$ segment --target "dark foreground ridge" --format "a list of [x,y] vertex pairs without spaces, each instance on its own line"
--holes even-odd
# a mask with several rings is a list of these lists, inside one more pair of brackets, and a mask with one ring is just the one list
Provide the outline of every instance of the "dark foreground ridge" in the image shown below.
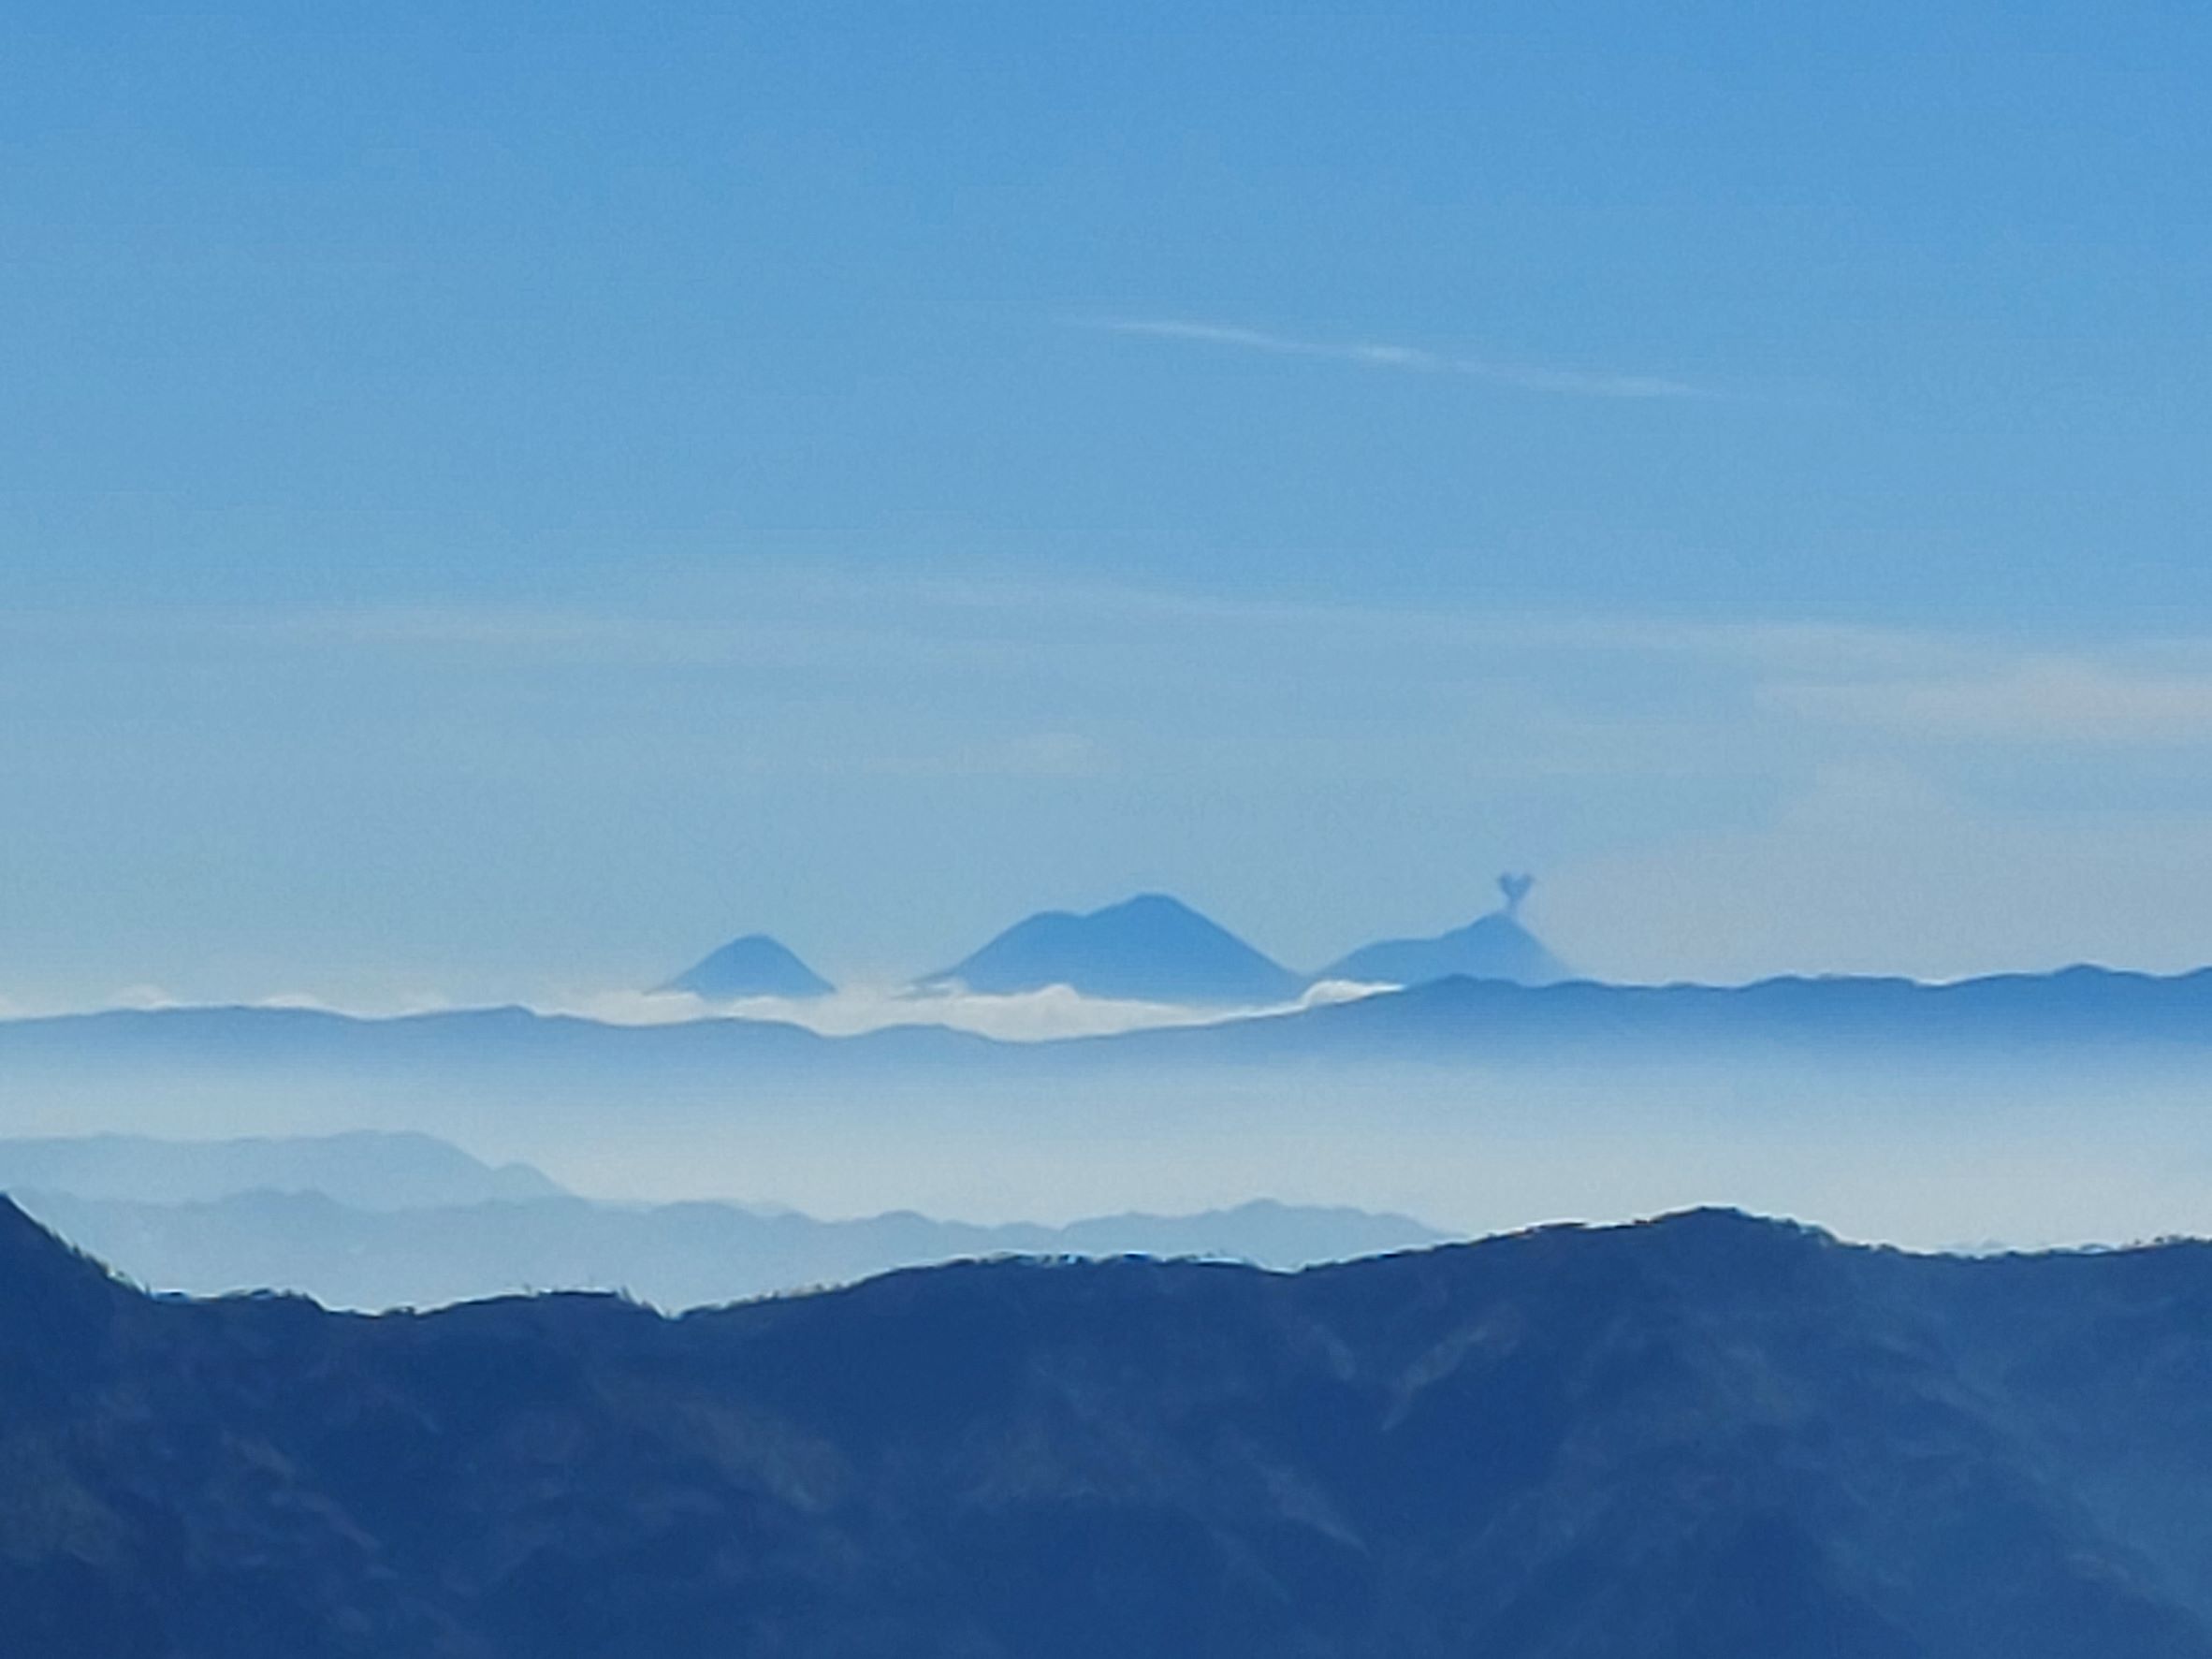
[[972,1264],[899,1273],[844,1291],[667,1318],[604,1296],[504,1300],[423,1316],[342,1317],[288,1298],[186,1302],[143,1298],[0,1203],[0,1624],[7,1651],[53,1659],[297,1659],[315,1655],[682,1659],[709,1655],[1309,1655],[1730,1659],[2153,1659],[2212,1653],[2212,1247],[1962,1260],[1846,1247],[1808,1230],[1710,1211],[1620,1230],[1555,1230],[1284,1276],[1201,1263]]

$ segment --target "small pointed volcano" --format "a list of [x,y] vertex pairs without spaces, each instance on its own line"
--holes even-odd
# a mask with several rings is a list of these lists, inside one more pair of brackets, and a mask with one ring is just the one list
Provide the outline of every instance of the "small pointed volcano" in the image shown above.
[[780,942],[765,935],[750,935],[728,942],[660,988],[664,993],[688,993],[710,1000],[723,1001],[746,997],[810,998],[833,994],[835,986],[817,974]]
[[1531,985],[1552,983],[1572,977],[1569,969],[1520,921],[1519,912],[1535,882],[1532,876],[1508,874],[1497,880],[1504,906],[1464,926],[1433,938],[1378,941],[1355,951],[1321,970],[1317,979],[1410,986],[1453,976],[1506,981]]
[[1055,910],[1033,915],[1002,933],[961,963],[920,982],[924,988],[958,984],[983,994],[1016,994],[1062,984],[1097,997],[1203,1005],[1260,1005],[1295,998],[1303,988],[1303,980],[1182,902],[1165,895],[1148,893],[1084,915]]

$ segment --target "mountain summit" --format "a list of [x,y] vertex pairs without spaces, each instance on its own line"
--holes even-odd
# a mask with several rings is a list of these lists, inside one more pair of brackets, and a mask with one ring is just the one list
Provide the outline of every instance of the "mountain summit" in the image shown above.
[[829,995],[836,989],[773,937],[755,934],[737,939],[720,948],[662,986],[662,991],[687,993],[713,1001],[757,997],[805,998]]
[[1304,980],[1171,895],[1148,893],[1084,915],[1056,910],[1033,915],[1002,933],[963,961],[921,982],[925,988],[956,984],[984,994],[1012,994],[1065,984],[1086,996],[1173,1003],[1255,1005],[1288,1000],[1302,992]]
[[1536,985],[1554,983],[1571,977],[1570,971],[1519,919],[1520,907],[1534,884],[1532,876],[1507,874],[1497,880],[1505,901],[1501,908],[1462,927],[1433,938],[1381,940],[1359,949],[1321,970],[1318,979],[1410,986],[1455,976]]

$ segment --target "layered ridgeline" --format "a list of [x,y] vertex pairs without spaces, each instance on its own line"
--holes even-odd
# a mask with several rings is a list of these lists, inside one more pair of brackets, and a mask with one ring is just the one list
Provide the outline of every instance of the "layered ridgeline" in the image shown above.
[[2202,1227],[2203,1187],[2189,1173],[2212,1154],[2202,1084],[2212,1044],[2212,971],[2159,979],[2088,968],[1939,984],[1871,979],[1787,980],[1743,987],[1512,984],[1462,978],[1298,1011],[1092,1039],[1012,1043],[925,1026],[832,1038],[780,1022],[709,1018],[633,1028],[510,1009],[375,1020],[298,1009],[177,1009],[0,1022],[0,1134],[73,1122],[148,1133],[425,1128],[617,1192],[766,1197],[822,1216],[909,1209],[951,1215],[1089,1215],[1204,1208],[1225,1196],[1266,1195],[1408,1213],[1463,1234],[1568,1215],[1622,1216],[1724,1198],[1775,1211],[1832,1216],[1856,1232],[1918,1244],[2118,1240]]
[[566,1198],[564,1190],[536,1169],[518,1161],[491,1166],[434,1137],[417,1132],[357,1131],[315,1136],[183,1140],[123,1134],[0,1139],[0,1191],[43,1190],[88,1202],[113,1202],[149,1207],[207,1203],[244,1194],[297,1195],[312,1193],[341,1205],[370,1212],[514,1203]]
[[47,1659],[468,1655],[477,1659],[697,1659],[727,1653],[1190,1656],[1598,1659],[1627,1653],[1801,1659],[2212,1659],[2212,1249],[2194,1244],[2100,1255],[1956,1259],[1852,1248],[1799,1228],[1710,1211],[1624,1230],[1555,1230],[1285,1276],[1200,1263],[981,1264],[901,1273],[851,1289],[669,1319],[609,1298],[556,1297],[364,1319],[283,1300],[150,1302],[0,1206],[0,1599],[11,1648]]
[[313,1191],[240,1193],[211,1201],[161,1204],[23,1189],[13,1196],[31,1215],[151,1288],[212,1294],[264,1288],[305,1293],[330,1306],[361,1309],[430,1307],[520,1290],[606,1288],[672,1311],[866,1279],[902,1267],[1014,1255],[1109,1257],[1126,1254],[1242,1260],[1284,1269],[1433,1244],[1448,1236],[1404,1215],[1261,1201],[1179,1216],[1127,1213],[1060,1224],[970,1224],[904,1211],[848,1219],[822,1219],[787,1209],[707,1201],[613,1205],[575,1197],[383,1211],[346,1205]]
[[703,1071],[985,1070],[1069,1070],[1123,1062],[1501,1059],[1639,1060],[1661,1054],[2013,1050],[2065,1044],[2178,1055],[2212,1044],[2212,968],[2161,977],[2087,967],[1939,982],[1869,977],[1780,978],[1744,985],[1631,985],[1576,981],[1535,987],[1461,976],[1345,1003],[1250,1019],[1070,1041],[1002,1043],[921,1024],[832,1039],[786,1024],[717,1019],[633,1028],[515,1008],[460,1010],[386,1019],[278,1007],[184,1007],[0,1020],[0,1084],[35,1075],[95,1075],[99,1067],[360,1066],[389,1075],[475,1075],[509,1064],[535,1085],[590,1069],[669,1066]]
[[518,1290],[617,1289],[671,1310],[862,1279],[901,1267],[1008,1254],[1217,1258],[1288,1268],[1436,1243],[1446,1236],[1404,1215],[1260,1201],[1185,1215],[1114,1214],[1060,1225],[959,1223],[906,1212],[828,1221],[786,1209],[723,1202],[604,1203],[570,1195],[528,1165],[488,1166],[446,1143],[420,1134],[348,1133],[335,1136],[194,1142],[112,1135],[73,1140],[0,1140],[0,1188],[52,1230],[153,1289],[210,1293],[261,1288],[303,1292],[330,1306],[368,1309],[433,1306]]

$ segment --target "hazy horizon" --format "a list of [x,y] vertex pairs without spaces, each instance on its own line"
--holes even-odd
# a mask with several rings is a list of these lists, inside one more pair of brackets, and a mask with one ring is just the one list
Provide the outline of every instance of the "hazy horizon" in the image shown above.
[[[1324,974],[1312,974],[1308,997],[1261,1000],[1233,1009],[1188,1008],[1169,999],[1145,1000],[1088,995],[1058,985],[1014,993],[987,994],[925,984],[934,969],[910,963],[904,970],[886,968],[883,951],[856,946],[824,954],[798,952],[808,965],[830,968],[834,991],[820,997],[711,997],[676,990],[663,982],[687,961],[664,957],[626,981],[618,966],[636,953],[610,944],[604,968],[569,966],[557,974],[537,964],[519,964],[503,975],[464,974],[445,982],[434,971],[367,981],[340,962],[305,963],[278,980],[213,979],[188,971],[174,982],[120,972],[107,984],[89,973],[56,990],[0,986],[0,1020],[113,1010],[230,1006],[316,1009],[372,1018],[507,1006],[626,1025],[717,1016],[785,1020],[829,1033],[867,1030],[909,1019],[995,1033],[1042,1030],[1080,1034],[1154,1025],[1292,1011],[1313,997],[1351,996],[1399,982],[1380,980],[1332,986]],[[1606,972],[1568,951],[1571,977],[1608,984],[1739,986],[1782,978],[1895,977],[1936,984],[2005,974],[2038,974],[2082,967],[2156,976],[2188,973],[2212,965],[2212,945],[2195,956],[2185,946],[2146,962],[2057,950],[1931,968],[1871,955],[1854,966],[1787,961],[1701,974],[1653,959],[1630,971]],[[1411,938],[1442,933],[1503,910],[1477,896],[1461,912],[1409,925]],[[1522,918],[1547,945],[1556,941],[1539,904]],[[981,927],[939,951],[939,963],[991,936]],[[1375,929],[1340,942],[1335,955],[1386,936]],[[852,978],[837,965],[857,960],[876,965]],[[1044,906],[1027,915],[1062,912],[1073,907]],[[702,952],[739,935],[734,933],[694,948]],[[1264,952],[1297,972],[1296,959]],[[1099,902],[1108,906],[1132,895],[1119,893]]]
[[0,402],[12,474],[0,501],[1,999],[45,1008],[151,985],[182,998],[532,1000],[650,982],[734,933],[774,933],[839,982],[896,982],[1027,911],[1170,890],[1292,965],[1472,917],[1502,867],[1540,872],[1532,916],[1563,957],[1599,978],[1739,981],[1785,971],[1957,975],[2092,961],[2163,972],[2212,960],[2212,614],[2202,377],[2205,33],[2153,7],[2132,27],[2061,7],[1783,15],[1730,0],[1650,16],[1485,17],[1414,0],[1361,23],[1330,7],[1141,6],[1108,22],[1002,4],[871,18],[615,14],[558,0],[518,23],[413,7],[339,25],[260,0],[210,20],[53,9],[0,65],[2,302],[20,318]]
[[[1662,13],[1157,5],[1088,17],[1000,1],[885,14],[391,8],[342,21],[257,0],[211,18],[53,9],[0,63],[0,298],[19,328],[0,386],[0,1134],[124,1128],[172,1135],[431,1128],[609,1197],[749,1196],[846,1215],[913,1202],[975,1220],[1284,1198],[1398,1208],[1461,1229],[1731,1201],[1914,1242],[2198,1229],[2195,985],[2096,981],[1903,1008],[1851,985],[1812,999],[1366,998],[1308,977],[1347,960],[1484,965],[1481,955],[1358,952],[1455,930],[1499,908],[1499,872],[1535,872],[1514,977],[1737,987],[1783,976],[2033,976],[2081,963],[2169,976],[2212,965],[2212,618],[2202,326],[2212,235],[2190,191],[2212,153],[2198,110],[2212,34],[2170,15],[1887,6],[1847,19],[1718,0]],[[972,991],[917,986],[1039,910],[1089,911],[1168,893],[1215,922],[1009,945]],[[384,1014],[513,1006],[585,1021],[120,1020],[43,1031],[22,1015],[236,1004]],[[656,994],[723,941],[759,933],[796,953],[749,969],[834,996]]]

